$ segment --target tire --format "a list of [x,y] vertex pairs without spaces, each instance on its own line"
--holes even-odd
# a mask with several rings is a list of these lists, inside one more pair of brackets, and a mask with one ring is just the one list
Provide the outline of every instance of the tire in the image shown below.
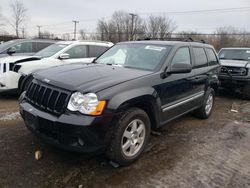
[[195,110],[195,115],[200,118],[202,119],[206,119],[209,118],[213,110],[214,104],[215,95],[215,91],[211,88],[209,88],[206,93],[204,97],[203,103],[201,107],[199,109]]
[[107,157],[112,161],[122,166],[128,165],[132,163],[138,159],[145,148],[149,139],[151,129],[150,120],[146,112],[138,108],[130,108],[121,115],[113,126],[115,127],[114,130],[110,145],[106,152]]
[[242,90],[242,94],[244,99],[250,100],[250,84],[246,85],[245,85]]

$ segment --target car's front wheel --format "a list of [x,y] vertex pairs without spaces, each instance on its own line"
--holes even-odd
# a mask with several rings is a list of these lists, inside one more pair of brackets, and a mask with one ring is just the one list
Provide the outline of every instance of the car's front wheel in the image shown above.
[[114,134],[112,138],[110,146],[106,152],[108,157],[113,161],[121,165],[127,165],[137,160],[143,151],[149,139],[150,133],[150,121],[148,116],[146,112],[138,108],[131,108],[123,113],[115,124]]

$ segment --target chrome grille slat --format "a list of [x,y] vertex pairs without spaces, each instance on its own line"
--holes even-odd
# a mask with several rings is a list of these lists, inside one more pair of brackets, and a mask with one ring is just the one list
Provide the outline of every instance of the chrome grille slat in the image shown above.
[[[221,69],[221,74],[228,74],[228,71],[231,75],[236,76],[243,76],[247,75],[248,71],[248,69],[244,67],[240,67],[226,66],[222,66]],[[241,68],[245,69],[245,71],[241,71],[240,69],[243,69]]]
[[69,92],[58,88],[54,88],[54,87],[36,80],[33,80],[29,86],[26,93],[26,97],[29,102],[35,106],[45,111],[47,111],[56,115],[60,115],[64,112],[67,101],[70,95],[70,93]]

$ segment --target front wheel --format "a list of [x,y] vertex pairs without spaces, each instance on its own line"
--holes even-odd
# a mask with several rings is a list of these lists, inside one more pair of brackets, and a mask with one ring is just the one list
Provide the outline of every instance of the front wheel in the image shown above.
[[206,93],[204,97],[203,103],[201,107],[195,111],[195,115],[202,119],[206,119],[211,115],[214,105],[215,93],[213,89],[211,88],[209,88]]
[[115,128],[113,137],[111,141],[110,147],[108,149],[106,153],[109,159],[121,165],[127,165],[137,160],[145,148],[150,136],[150,121],[148,116],[146,112],[138,108],[131,108],[123,113],[115,124]]

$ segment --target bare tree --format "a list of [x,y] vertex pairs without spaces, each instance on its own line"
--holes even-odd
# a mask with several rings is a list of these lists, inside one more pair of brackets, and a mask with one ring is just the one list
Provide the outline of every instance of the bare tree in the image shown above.
[[63,33],[61,38],[64,40],[71,40],[70,34],[69,33],[65,33],[64,35]]
[[4,32],[5,20],[4,16],[2,15],[1,6],[0,9],[0,32]]
[[120,41],[129,40],[129,26],[130,18],[128,13],[124,11],[116,11],[112,16],[112,21],[116,29],[117,37],[117,41]]
[[167,37],[171,37],[171,35],[173,32],[177,27],[174,21],[171,19],[167,17],[161,16],[150,16],[148,21],[147,28],[147,32],[148,36],[154,38],[158,38],[162,39]]
[[134,17],[133,22],[133,27],[131,18],[127,12],[121,11],[115,11],[110,20],[106,21],[103,19],[98,21],[97,27],[97,31],[99,34],[99,38],[102,40],[106,40],[114,42],[125,41],[130,39],[134,39],[133,40],[142,35],[145,35],[145,25],[144,20],[139,17],[138,15]]
[[26,14],[27,10],[24,6],[24,4],[18,0],[14,0],[10,5],[10,6],[12,13],[12,19],[9,20],[10,25],[14,28],[15,32],[17,37],[19,37],[19,30],[22,23],[23,25],[23,21],[24,22],[26,18]]
[[40,32],[40,37],[38,38],[45,39],[54,39],[55,37],[55,35],[54,34],[49,32],[50,31],[43,31],[45,32]]
[[78,38],[81,40],[86,40],[87,38],[85,31],[82,29],[80,29],[79,32],[80,37]]

